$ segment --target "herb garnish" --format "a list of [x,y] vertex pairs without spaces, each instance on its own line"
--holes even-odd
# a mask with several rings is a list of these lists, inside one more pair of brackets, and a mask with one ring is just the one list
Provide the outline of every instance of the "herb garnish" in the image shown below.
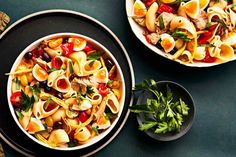
[[46,101],[45,106],[45,110],[47,110],[49,103],[50,105],[51,100],[51,96],[49,96]]
[[32,108],[34,101],[35,101],[33,97],[29,97],[29,96],[25,94],[23,90],[21,90],[21,95],[19,104],[21,105],[22,109],[26,112],[28,112],[30,108]]
[[73,66],[71,61],[69,61],[69,70],[72,75],[74,73]]
[[215,47],[215,45],[213,44],[198,44],[199,47]]
[[19,90],[20,88],[20,81],[17,76],[14,80],[13,78],[13,83],[14,81],[15,85],[16,90]]
[[228,28],[227,27],[224,21],[221,19],[212,18],[213,21],[216,22],[220,23],[224,28]]
[[16,114],[18,118],[22,119],[24,116],[19,110],[15,110]]
[[89,60],[97,60],[105,53],[103,52],[95,52],[90,54],[87,56],[88,61]]
[[186,33],[186,32],[181,31],[177,29],[171,34],[172,37],[177,39],[181,39],[185,41],[191,41],[190,37],[189,39],[188,37]]
[[62,69],[60,68],[52,68],[50,69],[46,72],[50,72],[49,73]]
[[31,86],[30,88],[32,92],[33,97],[36,103],[37,101],[38,103],[38,94],[40,94],[41,90],[40,92],[39,84],[35,84],[32,88]]
[[87,90],[87,94],[91,95],[91,94],[95,93],[92,87],[91,86],[87,86],[86,88]]
[[91,129],[96,133],[94,134],[99,135],[98,129],[95,127],[91,127]]
[[160,28],[161,30],[165,28],[163,17],[161,14],[159,17],[159,22]]
[[166,91],[165,95],[161,92],[158,89],[154,80],[150,80],[150,84],[147,80],[145,80],[140,84],[136,85],[134,91],[145,90],[152,92],[154,94],[154,98],[150,99],[147,99],[146,104],[141,104],[135,105],[130,107],[131,111],[131,112],[138,113],[143,113],[144,115],[144,120],[140,126],[139,125],[139,130],[144,131],[148,130],[150,129],[154,131],[154,133],[159,134],[168,132],[172,132],[179,131],[181,126],[183,122],[184,116],[187,116],[189,108],[187,104],[180,98],[177,100],[173,100],[173,95],[168,85],[166,87]]

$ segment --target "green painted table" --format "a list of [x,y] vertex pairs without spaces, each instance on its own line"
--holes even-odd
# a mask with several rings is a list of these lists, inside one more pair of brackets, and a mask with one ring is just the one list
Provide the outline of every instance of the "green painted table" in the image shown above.
[[[84,13],[97,19],[111,29],[118,37],[124,45],[128,52],[134,67],[136,82],[137,83],[144,79],[152,78],[158,80],[170,80],[175,81],[183,85],[192,95],[196,104],[196,117],[192,128],[185,136],[178,140],[171,142],[162,142],[154,141],[143,133],[137,130],[138,125],[135,116],[131,114],[125,126],[116,138],[107,146],[94,156],[154,156],[169,157],[173,156],[178,157],[231,157],[236,156],[236,98],[235,94],[236,88],[236,61],[222,65],[209,68],[189,68],[178,64],[163,58],[155,54],[146,48],[133,34],[129,26],[125,10],[125,0],[49,0],[45,1],[41,0],[0,0],[0,10],[6,12],[11,18],[11,24],[22,17],[35,12],[48,9],[68,9]],[[11,157],[19,155],[12,149],[4,144],[4,148],[6,157]]]

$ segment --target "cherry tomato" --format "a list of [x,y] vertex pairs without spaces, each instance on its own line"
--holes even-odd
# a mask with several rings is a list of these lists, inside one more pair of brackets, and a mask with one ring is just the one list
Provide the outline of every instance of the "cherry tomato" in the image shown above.
[[12,94],[10,98],[10,100],[12,104],[13,105],[17,107],[20,107],[19,101],[20,102],[21,93],[22,92],[18,91],[13,93]]
[[74,47],[74,43],[70,42],[66,43],[61,45],[61,49],[63,50],[63,54],[66,56],[69,56],[73,51]]
[[52,68],[61,68],[62,64],[63,64],[61,60],[58,58],[54,58],[51,60],[51,64]]
[[204,32],[203,35],[202,33],[198,39],[198,44],[207,44],[208,40],[211,38],[212,34],[212,32],[208,31]]
[[206,50],[206,55],[204,59],[201,61],[208,63],[212,63],[216,61],[216,58],[215,57],[211,57],[208,50],[207,52]]
[[99,94],[100,94],[104,97],[105,96],[109,93],[109,88],[106,87],[105,84],[99,84],[98,86]]
[[50,103],[49,103],[47,107],[45,109],[46,112],[48,112],[54,109],[57,105]]
[[84,112],[80,112],[79,117],[79,121],[83,123],[89,118],[87,114],[83,111]]
[[164,12],[171,13],[175,13],[175,10],[170,6],[166,4],[162,3],[159,7],[157,13],[160,14]]
[[146,7],[150,7],[152,4],[153,3],[157,0],[143,0],[144,3]]
[[209,31],[213,32],[216,28],[218,25],[219,24],[215,24],[213,25],[212,25],[208,27],[208,31]]
[[91,46],[87,44],[85,48],[83,49],[86,53],[87,52],[94,50]]

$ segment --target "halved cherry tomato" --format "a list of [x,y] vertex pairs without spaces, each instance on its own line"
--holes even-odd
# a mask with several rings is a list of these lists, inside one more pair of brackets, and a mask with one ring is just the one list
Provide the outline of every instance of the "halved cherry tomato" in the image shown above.
[[12,93],[11,97],[10,95],[10,100],[13,106],[14,105],[16,107],[20,107],[19,101],[20,103],[21,92],[19,91]]
[[152,4],[153,3],[157,0],[143,0],[144,3],[146,7],[150,7]]
[[61,79],[57,81],[57,85],[59,88],[66,89],[67,85],[66,81],[64,80],[66,79]]
[[208,63],[212,63],[216,61],[216,58],[215,57],[211,57],[208,50],[207,52],[206,50],[206,55],[204,59],[201,61]]
[[51,63],[52,68],[61,68],[62,64],[63,64],[61,60],[58,58],[52,58]]
[[66,56],[69,56],[73,51],[74,47],[74,43],[70,42],[66,43],[61,45],[61,49],[63,50],[63,54]]
[[52,110],[57,107],[57,105],[52,103],[49,103],[47,107],[45,109],[46,112],[48,112]]
[[208,31],[204,32],[203,35],[202,33],[198,39],[198,44],[207,44],[208,40],[211,38],[212,34],[212,32]]
[[215,30],[218,25],[218,23],[213,25],[212,25],[208,27],[208,31],[214,32],[213,31]]
[[159,7],[157,13],[160,14],[164,12],[171,13],[175,13],[174,7],[173,9],[171,6],[170,6],[166,4],[162,3]]
[[85,48],[84,47],[83,51],[88,52],[94,50],[91,46],[87,44]]
[[103,95],[103,97],[107,95],[109,92],[109,88],[106,87],[105,84],[100,84],[98,85],[99,95],[100,93],[102,97]]
[[79,117],[79,121],[83,123],[89,118],[87,114],[83,111],[81,113],[80,111]]

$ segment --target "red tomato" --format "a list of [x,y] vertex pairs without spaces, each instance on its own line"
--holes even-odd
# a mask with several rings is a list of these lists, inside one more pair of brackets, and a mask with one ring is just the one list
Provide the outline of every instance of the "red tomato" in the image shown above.
[[48,112],[54,109],[57,105],[49,103],[46,109],[44,110],[47,112]]
[[213,32],[216,28],[218,25],[219,24],[215,24],[213,25],[212,25],[208,27],[208,31],[209,31]]
[[73,51],[74,47],[74,43],[70,42],[66,43],[61,45],[61,49],[63,50],[63,54],[66,56],[70,55]]
[[10,98],[10,100],[12,104],[13,105],[17,107],[20,107],[19,101],[20,103],[21,92],[19,91],[17,92],[12,93],[12,94]]
[[146,7],[150,7],[152,4],[153,3],[157,0],[143,0],[144,3]]
[[162,3],[159,7],[157,13],[160,14],[164,12],[171,13],[175,13],[175,10],[170,6],[166,4]]
[[63,64],[61,60],[58,58],[52,58],[51,63],[52,68],[61,68],[62,64]]
[[83,50],[86,52],[92,51],[94,49],[89,45],[87,44],[85,48]]
[[105,96],[109,93],[109,89],[104,85],[106,84],[99,84],[98,86],[99,94],[100,94],[104,97]]
[[83,123],[89,118],[87,114],[83,111],[84,112],[80,112],[79,117],[79,121]]
[[206,55],[204,59],[201,61],[208,63],[212,63],[216,61],[216,58],[215,57],[211,57],[208,50],[207,52],[206,50]]
[[198,44],[207,44],[208,40],[211,38],[212,34],[212,32],[208,31],[204,32],[203,35],[202,33],[198,39]]
[[57,81],[57,86],[60,88],[65,89],[67,86],[67,84],[65,80],[63,79],[61,79]]

